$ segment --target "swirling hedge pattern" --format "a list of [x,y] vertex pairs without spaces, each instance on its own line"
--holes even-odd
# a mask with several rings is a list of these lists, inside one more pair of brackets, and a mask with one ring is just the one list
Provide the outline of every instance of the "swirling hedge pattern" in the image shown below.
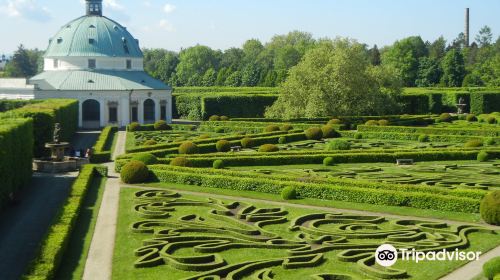
[[[493,232],[481,227],[465,225],[456,225],[450,226],[444,223],[415,220],[389,220],[382,216],[370,215],[358,215],[343,213],[316,213],[299,216],[290,221],[288,211],[282,207],[262,208],[244,202],[226,202],[216,199],[192,199],[186,198],[177,193],[165,190],[143,190],[135,193],[135,202],[134,210],[142,219],[131,224],[131,232],[145,236],[142,246],[135,250],[136,259],[134,266],[138,269],[167,265],[175,269],[193,272],[193,276],[188,277],[183,280],[220,279],[257,279],[261,280],[278,279],[273,269],[277,268],[288,269],[313,268],[330,261],[352,263],[356,268],[355,274],[349,275],[332,271],[311,275],[309,279],[360,279],[364,277],[388,279],[411,277],[406,270],[391,268],[383,268],[375,264],[374,252],[379,245],[387,242],[398,248],[407,248],[425,252],[430,251],[464,249],[469,247],[468,234],[476,231]],[[274,250],[280,253],[280,257],[249,260],[236,263],[228,263],[220,254],[231,249],[246,249],[246,248]],[[288,239],[268,230],[267,226],[286,228],[291,234]],[[183,215],[173,215],[175,211],[194,209],[193,214]],[[181,249],[190,249],[193,255],[177,254]],[[326,258],[325,253],[336,251],[336,259]]]

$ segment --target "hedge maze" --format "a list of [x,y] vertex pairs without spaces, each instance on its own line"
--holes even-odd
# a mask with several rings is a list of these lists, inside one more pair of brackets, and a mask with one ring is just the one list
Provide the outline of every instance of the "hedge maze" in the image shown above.
[[[134,220],[129,230],[143,241],[141,246],[135,249],[135,268],[145,270],[167,266],[169,271],[184,271],[185,279],[364,279],[384,279],[419,278],[419,269],[409,266],[397,265],[392,268],[384,268],[374,263],[374,250],[381,244],[389,242],[398,248],[414,249],[425,252],[442,250],[469,249],[476,238],[489,238],[496,235],[493,231],[482,227],[465,225],[448,225],[444,223],[405,219],[391,219],[375,215],[357,215],[336,212],[326,213],[252,204],[244,202],[226,201],[204,197],[187,197],[168,190],[143,190],[133,193]],[[440,274],[434,274],[436,280]],[[305,276],[300,278],[293,275]]]

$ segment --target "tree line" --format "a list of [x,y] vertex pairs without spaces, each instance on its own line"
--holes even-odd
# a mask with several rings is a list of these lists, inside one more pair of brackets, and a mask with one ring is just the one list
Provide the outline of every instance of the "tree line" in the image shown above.
[[[287,78],[290,69],[298,64],[307,52],[319,47],[325,39],[314,39],[311,33],[296,31],[283,35],[277,35],[265,44],[256,39],[247,40],[241,48],[231,48],[224,51],[212,49],[206,46],[198,45],[175,52],[164,49],[144,49],[144,68],[152,76],[174,86],[212,86],[251,87],[255,86],[270,87],[280,86]],[[374,66],[382,65],[394,68],[401,78],[405,87],[421,87],[500,86],[500,36],[494,42],[491,29],[486,25],[479,32],[470,46],[466,47],[463,32],[452,41],[448,43],[442,36],[432,42],[423,40],[420,36],[411,36],[379,49],[376,45],[372,47],[362,43],[365,58]],[[41,71],[43,62],[41,50],[27,50],[21,45],[7,65],[4,75],[14,77],[30,77]]]

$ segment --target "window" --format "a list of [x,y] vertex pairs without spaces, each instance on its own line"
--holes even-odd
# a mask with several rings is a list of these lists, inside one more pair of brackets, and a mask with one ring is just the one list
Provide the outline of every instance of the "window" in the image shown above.
[[166,117],[166,107],[165,105],[161,105],[161,109],[160,107],[161,113],[161,120],[165,120],[165,122],[167,118]]
[[131,121],[134,122],[138,122],[138,108],[136,107],[132,107]]
[[94,59],[89,59],[88,62],[88,68],[91,69],[95,69],[96,67],[96,60]]
[[132,67],[132,62],[129,58],[127,61],[126,59],[126,69],[131,69]]
[[109,122],[112,123],[116,123],[117,121],[117,107],[110,107],[109,110]]
[[89,44],[94,44],[95,40],[93,38],[89,38]]
[[59,63],[58,59],[54,59],[53,62],[53,68],[56,69],[58,68],[59,64]]

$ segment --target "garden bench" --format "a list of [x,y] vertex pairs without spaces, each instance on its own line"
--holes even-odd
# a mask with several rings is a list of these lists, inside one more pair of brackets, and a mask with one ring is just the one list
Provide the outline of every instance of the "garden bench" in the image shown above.
[[396,161],[397,165],[413,165],[414,162],[413,159],[397,159]]
[[231,148],[231,152],[237,152],[241,151],[242,147],[240,146],[234,146],[232,147]]

